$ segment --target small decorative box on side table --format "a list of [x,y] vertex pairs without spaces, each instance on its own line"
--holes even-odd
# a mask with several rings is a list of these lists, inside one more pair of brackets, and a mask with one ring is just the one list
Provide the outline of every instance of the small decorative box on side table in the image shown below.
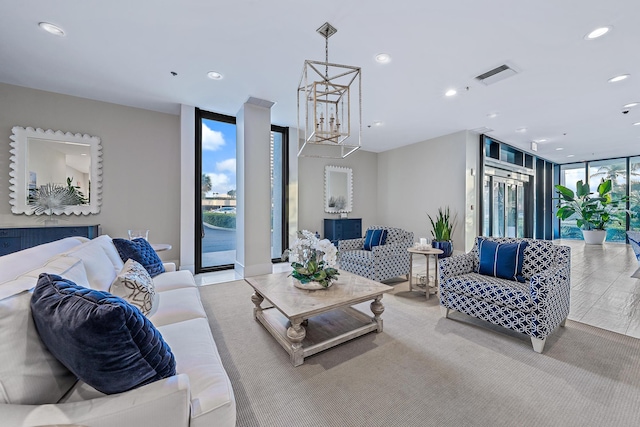
[[[407,249],[410,254],[410,263],[409,286],[410,291],[414,291],[413,276],[413,254],[421,254],[426,256],[426,284],[424,288],[424,291],[426,295],[426,299],[429,299],[431,291],[429,290],[432,288],[437,292],[438,286],[438,255],[444,253],[440,249],[425,247],[412,247]],[[433,288],[430,284],[429,271],[429,256],[433,254],[435,261],[435,284]],[[416,290],[421,291],[420,287],[416,287]]]

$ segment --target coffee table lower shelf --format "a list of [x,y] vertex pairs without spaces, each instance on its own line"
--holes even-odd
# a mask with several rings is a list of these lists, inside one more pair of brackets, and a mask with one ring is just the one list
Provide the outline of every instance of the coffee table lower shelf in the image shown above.
[[256,311],[255,317],[269,332],[288,353],[294,366],[302,365],[305,358],[332,347],[374,331],[382,332],[382,320],[367,315],[354,307],[343,307],[311,317],[302,323],[305,335],[300,343],[292,342],[287,333],[291,325],[290,321],[274,307]]

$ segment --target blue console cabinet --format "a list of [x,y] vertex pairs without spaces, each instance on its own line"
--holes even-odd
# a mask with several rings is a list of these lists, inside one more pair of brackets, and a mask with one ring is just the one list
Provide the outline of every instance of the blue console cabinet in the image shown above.
[[68,226],[62,225],[60,226],[48,226],[0,227],[0,256],[15,252],[45,243],[47,243],[67,237],[80,236],[92,239],[98,236],[100,232],[100,225],[84,225]]
[[347,219],[324,219],[324,237],[336,245],[339,240],[359,238],[363,237],[362,230],[362,220],[359,218],[351,218]]

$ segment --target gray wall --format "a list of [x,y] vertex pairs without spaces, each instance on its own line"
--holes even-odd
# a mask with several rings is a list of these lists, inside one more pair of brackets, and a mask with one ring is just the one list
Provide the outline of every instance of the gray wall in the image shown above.
[[[66,217],[69,224],[101,224],[103,233],[116,237],[125,237],[128,228],[150,228],[150,241],[172,244],[173,250],[159,253],[164,260],[178,260],[180,252],[180,120],[178,116],[14,86],[0,83],[0,133],[4,142],[0,144],[0,226],[41,224],[35,216],[12,215],[9,202],[9,139],[12,126],[34,127],[91,134],[101,138],[103,149],[103,202],[100,215]],[[363,218],[363,229],[376,224],[401,227],[414,232],[416,241],[419,237],[430,237],[430,227],[426,214],[435,215],[438,207],[447,205],[458,214],[458,226],[454,235],[455,250],[468,250],[476,233],[476,214],[471,208],[476,202],[477,176],[471,175],[470,170],[477,169],[478,148],[477,135],[464,131],[381,153],[373,153],[361,149],[344,159],[297,158],[292,153],[291,228],[323,232],[323,219],[339,217],[324,212],[324,165],[333,165],[353,168],[353,212],[349,213],[349,218]]]
[[471,168],[477,169],[478,148],[477,135],[466,131],[456,133],[387,151],[378,155],[378,220],[385,225],[403,228],[414,233],[414,240],[418,241],[421,236],[431,239],[431,227],[427,214],[435,218],[438,208],[449,206],[451,213],[457,214],[457,225],[453,237],[454,249],[460,251],[470,250],[467,241],[468,234],[472,229],[475,236],[475,216],[470,210],[470,206],[475,204],[475,188],[468,188],[473,181],[468,179]]
[[302,230],[317,231],[323,236],[323,218],[340,218],[338,214],[324,213],[324,165],[330,165],[353,168],[353,211],[348,214],[348,218],[362,218],[362,226],[364,231],[369,225],[377,224],[379,220],[377,212],[378,201],[377,182],[377,154],[360,149],[344,159],[331,159],[302,157],[298,158],[298,174],[299,190],[298,195],[299,201],[298,205],[299,219],[298,229]]
[[129,228],[150,228],[149,241],[160,243],[169,243],[174,247],[171,251],[159,253],[164,260],[178,259],[179,250],[180,156],[180,128],[178,116],[10,85],[0,84],[0,186],[0,225],[40,225],[39,217],[12,214],[9,203],[10,139],[12,126],[18,126],[67,131],[75,133],[84,133],[100,137],[103,149],[103,201],[100,213],[95,215],[62,217],[61,224],[101,224],[103,233],[115,237],[125,237]]

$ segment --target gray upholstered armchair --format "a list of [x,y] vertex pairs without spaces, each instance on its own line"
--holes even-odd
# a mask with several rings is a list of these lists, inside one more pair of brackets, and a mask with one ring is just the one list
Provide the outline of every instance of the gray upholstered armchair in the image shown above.
[[450,309],[526,334],[530,337],[534,350],[540,354],[543,350],[546,338],[558,325],[563,327],[570,308],[570,247],[557,245],[550,241],[543,240],[487,237],[486,240],[499,243],[516,243],[524,241],[528,244],[524,251],[520,281],[496,277],[479,273],[479,260],[478,241],[469,253],[439,260],[440,303],[443,314],[447,318]]
[[384,245],[376,246],[369,250],[364,249],[364,238],[342,240],[338,242],[339,261],[340,269],[377,281],[381,281],[400,276],[409,274],[409,254],[407,249],[413,245],[413,233],[398,228],[379,226],[371,226],[368,230],[387,230],[387,236]]

